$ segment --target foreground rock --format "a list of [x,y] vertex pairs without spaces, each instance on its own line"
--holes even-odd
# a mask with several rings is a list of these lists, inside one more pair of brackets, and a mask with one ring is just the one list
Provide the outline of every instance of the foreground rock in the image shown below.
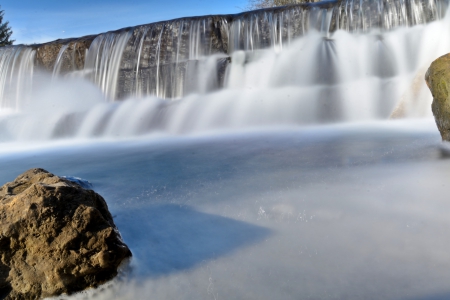
[[450,141],[450,53],[440,57],[431,64],[425,75],[426,82],[433,96],[432,110],[436,123],[441,135],[443,141]]
[[18,177],[13,181],[2,186],[0,190],[0,298],[13,299],[34,299],[66,293],[71,293],[95,286],[113,278],[117,273],[118,266],[126,258],[131,256],[131,252],[123,242],[110,214],[103,198],[91,190],[84,189],[77,184],[54,175],[42,169],[31,169]]

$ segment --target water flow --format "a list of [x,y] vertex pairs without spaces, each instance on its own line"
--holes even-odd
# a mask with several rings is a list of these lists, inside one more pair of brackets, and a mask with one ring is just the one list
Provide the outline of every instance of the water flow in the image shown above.
[[251,51],[259,49],[270,48],[280,51],[283,49],[283,45],[288,45],[296,38],[302,36],[309,31],[314,30],[321,32],[325,35],[330,34],[330,27],[333,11],[330,7],[316,7],[294,6],[280,10],[266,11],[264,10],[242,14],[233,20],[230,25],[229,34],[229,53],[240,50]]
[[7,46],[5,47],[0,47],[0,112],[7,110],[17,110],[23,107],[28,99],[32,88],[32,79],[34,67],[34,63],[35,51],[30,48],[22,46],[11,47]]
[[351,32],[366,32],[371,29],[389,30],[401,26],[412,26],[420,24],[424,24],[438,19],[444,16],[448,2],[444,1],[439,1],[401,0],[392,0],[388,1],[384,0],[343,0],[335,11],[335,15],[336,29],[340,29]]
[[[429,117],[431,96],[424,84],[424,72],[432,60],[450,50],[449,16],[437,21],[411,27],[405,26],[427,21],[442,14],[437,1],[427,0],[410,2],[394,1],[376,2],[378,19],[371,14],[364,15],[370,2],[341,2],[340,6],[298,8],[290,7],[237,16],[232,20],[227,17],[212,17],[183,19],[140,26],[125,31],[102,34],[93,41],[86,57],[84,71],[101,92],[94,92],[91,83],[78,81],[72,85],[78,90],[90,91],[73,100],[73,106],[60,99],[71,99],[80,93],[68,88],[70,79],[58,83],[62,88],[40,84],[40,93],[33,92],[33,107],[41,109],[28,109],[28,113],[0,118],[1,127],[0,138],[4,140],[71,137],[126,136],[155,132],[175,134],[193,133],[219,129],[236,129],[260,126],[289,126],[384,119],[391,117]],[[25,98],[20,92],[32,90],[24,87],[23,78],[32,73],[34,52],[25,47],[9,47],[1,49],[1,78],[2,108],[18,108]],[[406,25],[386,32],[383,27],[363,32],[372,26],[380,26],[380,18],[392,17],[394,8],[405,11],[396,17]],[[295,18],[295,10],[298,14],[308,12],[308,24],[320,24],[319,29],[305,32],[299,38],[293,30],[306,16]],[[354,30],[354,26],[332,32],[323,29],[346,23],[342,18],[354,21],[361,30]],[[244,44],[233,43],[237,33],[247,32]],[[69,50],[62,47],[57,62]],[[337,20],[334,16],[338,7],[341,14]],[[230,58],[224,53],[233,49]],[[114,103],[107,103],[119,99],[129,99]],[[169,102],[163,98],[179,98]],[[58,73],[56,63],[54,75]]]
[[[447,5],[447,0],[416,0],[412,1],[398,0],[347,0],[343,1],[326,1],[311,5],[298,5],[248,12],[233,16],[212,16],[182,19],[139,26],[135,27],[126,46],[115,42],[106,43],[111,50],[105,52],[105,59],[98,49],[93,49],[99,59],[107,62],[96,71],[102,75],[94,80],[111,99],[124,99],[130,97],[144,97],[150,95],[166,99],[178,99],[188,94],[214,90],[223,85],[224,56],[230,56],[237,51],[257,51],[263,49],[272,49],[277,52],[281,51],[295,40],[311,32],[320,32],[323,37],[332,38],[333,33],[340,30],[356,33],[388,31],[398,27],[404,27],[427,23],[442,18]],[[118,63],[110,59],[112,48],[123,61],[113,68],[113,75],[118,70],[118,76],[112,75],[107,81],[103,80],[109,73],[109,64]],[[211,55],[218,55],[215,68],[209,69],[217,73],[199,74],[199,69],[205,70],[204,64],[212,65],[208,60]],[[216,78],[213,84],[205,89],[205,85],[201,80],[205,77]],[[121,33],[108,33],[109,39]],[[112,83],[113,79],[117,79],[117,83]]]
[[66,44],[61,47],[61,48],[56,59],[53,70],[53,76],[51,77],[55,78],[59,76],[60,74],[61,69],[63,60],[63,56],[68,48],[70,44]]
[[[199,80],[204,76],[198,72],[199,66],[207,63],[209,56],[220,53],[224,53],[221,41],[216,41],[216,45],[212,44],[214,28],[220,30],[221,27],[214,23],[214,17],[183,19],[140,26],[135,28],[129,43],[123,54],[123,67],[120,71],[122,81],[119,93],[120,98],[131,97],[142,97],[148,95],[152,95],[162,98],[180,98],[190,91],[198,91],[198,86],[204,84]],[[207,75],[217,77],[216,73]],[[209,90],[217,87],[213,86]]]
[[[135,135],[156,132],[171,134],[200,133],[210,130],[237,129],[266,126],[302,126],[316,124],[387,119],[396,108],[404,116],[429,116],[430,95],[423,83],[423,68],[434,58],[450,49],[447,19],[420,27],[399,29],[388,33],[355,35],[340,30],[330,40],[317,33],[311,33],[294,42],[280,53],[272,49],[250,52],[239,51],[234,53],[225,88],[212,93],[194,94],[175,101],[169,101],[154,97],[148,97],[140,100],[132,99],[112,104],[101,102],[90,109],[57,114],[53,113],[51,117],[18,117],[14,122],[8,118],[2,118],[2,128],[8,128],[9,132],[3,139],[18,137],[27,140],[39,137],[52,138],[71,137],[83,138],[96,137],[127,137]],[[409,46],[416,50],[415,55],[406,55]],[[44,130],[47,134],[39,134],[29,128]],[[299,57],[311,57],[315,59],[296,59]]]
[[119,71],[121,65],[123,52],[131,35],[130,31],[124,31],[119,33],[106,33],[98,36],[92,43],[86,56],[84,69],[89,74],[88,76],[96,85],[100,87],[107,99],[115,100],[117,93],[117,86]]

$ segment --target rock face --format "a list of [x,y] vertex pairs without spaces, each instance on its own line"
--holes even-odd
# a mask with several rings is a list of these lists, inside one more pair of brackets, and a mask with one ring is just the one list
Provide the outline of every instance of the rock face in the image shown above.
[[[48,43],[28,45],[37,51],[35,65],[48,71],[52,71],[60,50],[63,46],[67,46],[66,51],[62,58],[63,62],[62,73],[82,69],[85,57],[85,52],[96,37],[110,33],[131,32],[123,56],[124,60],[130,60],[121,64],[121,70],[136,69],[134,65],[137,61],[143,69],[151,67],[157,64],[167,64],[174,63],[174,56],[179,60],[192,59],[195,54],[208,55],[219,53],[229,55],[236,50],[246,50],[272,47],[277,43],[274,39],[282,38],[286,40],[300,36],[312,29],[323,30],[318,12],[331,11],[331,17],[328,31],[333,32],[340,29],[357,32],[367,30],[371,27],[387,29],[399,26],[412,26],[418,24],[427,23],[444,17],[447,5],[447,0],[418,0],[415,6],[410,3],[397,0],[387,0],[384,4],[384,10],[387,15],[391,15],[400,8],[404,12],[392,24],[386,21],[387,17],[381,16],[377,13],[379,9],[379,1],[365,0],[298,0],[296,5],[281,6],[262,9],[235,14],[192,17],[182,18],[125,28],[97,35],[91,35],[78,38],[60,39]],[[196,45],[192,45],[192,40],[200,40],[205,45],[204,49],[196,49]],[[436,6],[443,6],[442,11],[437,10]],[[276,27],[280,27],[278,32],[272,32]],[[420,10],[420,17],[415,16]],[[140,53],[136,60],[136,52]],[[252,40],[248,41],[252,34]]]
[[0,298],[13,299],[35,299],[67,293],[68,294],[101,284],[117,275],[117,268],[124,259],[131,256],[131,252],[123,242],[110,214],[104,199],[92,190],[83,189],[80,185],[54,175],[42,169],[31,169],[0,188]]
[[[95,35],[85,36],[80,38],[72,39],[58,40],[43,44],[40,44],[29,46],[36,50],[36,54],[34,64],[40,70],[44,70],[49,72],[53,72],[56,63],[59,58],[60,62],[59,73],[63,75],[69,72],[80,70],[84,68],[85,59],[86,53],[95,37]],[[64,47],[64,52],[60,54],[60,50]]]
[[443,141],[450,141],[450,53],[440,57],[431,64],[425,75],[426,82],[433,96],[432,110],[436,123],[441,135]]
[[[376,28],[385,31],[400,26],[411,26],[430,22],[444,17],[449,0],[419,0],[415,1],[393,0],[329,0],[325,1],[313,0],[296,0],[297,4],[262,9],[235,14],[190,17],[134,26],[104,33],[76,38],[61,39],[43,44],[23,45],[8,47],[0,47],[0,58],[5,62],[2,66],[2,71],[6,74],[0,78],[0,85],[10,85],[2,82],[1,78],[15,78],[19,82],[24,82],[31,87],[40,85],[42,73],[52,73],[52,78],[63,76],[87,79],[99,87],[107,98],[114,100],[151,95],[161,98],[180,98],[190,93],[200,93],[209,92],[225,86],[224,71],[234,52],[242,50],[251,52],[261,49],[282,49],[296,39],[312,31],[327,32],[326,36],[338,30],[344,30],[350,32],[364,32]],[[12,101],[4,103],[14,109],[18,106]],[[2,95],[8,95],[8,86]],[[380,76],[392,76],[383,72]],[[214,57],[218,58],[214,65]],[[333,40],[325,39],[326,43]]]

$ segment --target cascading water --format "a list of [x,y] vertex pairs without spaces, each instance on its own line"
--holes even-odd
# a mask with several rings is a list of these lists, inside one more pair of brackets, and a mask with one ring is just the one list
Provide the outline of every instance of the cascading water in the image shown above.
[[130,37],[130,33],[126,31],[117,34],[109,33],[98,36],[92,43],[85,60],[85,65],[84,69],[91,81],[101,88],[106,98],[114,100],[116,95],[116,89],[117,85],[119,68],[123,51]]
[[7,110],[19,110],[25,105],[28,98],[29,98],[32,87],[32,79],[34,67],[34,59],[35,53],[32,49],[25,47],[20,46],[16,47],[4,47],[0,48],[0,112]]
[[197,70],[199,66],[205,63],[207,57],[220,52],[220,47],[211,44],[212,36],[211,29],[216,28],[213,16],[204,18],[184,19],[141,26],[134,29],[127,48],[123,53],[123,60],[120,74],[123,76],[122,87],[119,92],[121,97],[154,95],[160,98],[181,98],[188,89],[196,89],[198,80],[201,76]]
[[351,32],[364,32],[375,28],[383,30],[389,30],[396,27],[403,26],[412,26],[426,23],[441,18],[446,10],[447,2],[443,1],[428,1],[412,0],[382,1],[360,0],[359,1],[345,0],[337,7],[335,22],[336,29],[340,29]]
[[[81,43],[71,40],[59,47],[52,69],[52,84],[43,83],[47,75],[40,74],[39,85],[33,76],[34,64],[46,65],[35,56],[35,50],[26,46],[7,47],[0,50],[0,64],[1,110],[16,109],[16,114],[1,117],[2,131],[0,135],[3,140],[67,137],[124,136],[153,132],[180,133],[219,129],[274,125],[296,125],[380,119],[396,116],[416,117],[429,115],[430,96],[424,88],[423,77],[424,70],[433,59],[449,51],[447,1],[441,0],[389,1],[348,0],[325,2],[249,12],[233,16],[216,16],[182,19],[139,26],[99,35],[88,42],[88,54],[77,48]],[[37,98],[47,89],[55,90],[55,85],[68,87],[56,95],[57,111],[48,103],[48,96]],[[36,103],[44,99],[50,107],[31,113],[22,103],[35,102],[31,107],[45,107]],[[69,98],[84,103],[64,106],[62,98]],[[95,90],[93,83],[103,93],[93,92],[88,96],[85,92]],[[83,58],[85,63],[80,68],[75,65]],[[92,104],[77,99],[91,99]],[[64,63],[71,66],[64,69]]]
[[60,74],[61,68],[62,66],[63,56],[66,52],[69,46],[69,44],[65,44],[67,45],[63,45],[60,50],[56,59],[55,64],[53,68],[53,77],[58,77]]
[[[449,146],[442,142],[432,118],[393,121],[387,119],[429,116],[431,95],[424,82],[424,73],[431,61],[450,50],[450,18],[445,0],[342,0],[254,11],[231,16],[212,16],[182,19],[139,26],[103,34],[36,45],[0,48],[0,182],[8,182],[26,169],[40,167],[57,174],[86,179],[107,202],[117,228],[133,253],[128,269],[110,283],[72,295],[60,295],[54,299],[287,299],[385,299],[390,300],[449,299],[450,259],[448,180],[450,173]],[[51,278],[61,278],[80,271],[78,267],[61,270],[57,266]],[[71,241],[74,251],[86,252],[83,243]],[[34,262],[25,254],[22,266],[31,268]],[[31,207],[23,215],[46,213]],[[97,263],[98,253],[86,253]],[[67,236],[59,236],[53,242],[67,241]],[[8,268],[0,262],[2,273]],[[7,294],[8,285],[0,290]]]

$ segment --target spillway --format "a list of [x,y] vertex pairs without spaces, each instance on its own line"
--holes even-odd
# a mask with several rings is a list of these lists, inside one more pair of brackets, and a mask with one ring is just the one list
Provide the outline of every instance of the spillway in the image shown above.
[[[225,15],[185,18],[125,28],[105,33],[35,45],[21,45],[0,48],[0,183],[9,182],[29,168],[41,167],[59,175],[87,179],[104,198],[133,257],[118,278],[99,287],[73,295],[61,295],[54,299],[287,299],[377,299],[399,300],[450,299],[449,212],[450,147],[442,142],[430,113],[431,95],[424,82],[424,74],[431,61],[450,51],[450,18],[447,0],[343,0],[311,3]],[[57,276],[68,276],[76,270],[62,270]]]
[[86,37],[54,41],[45,44],[4,47],[0,49],[0,140],[18,140],[110,136],[129,136],[154,132],[180,134],[208,130],[280,125],[301,125],[408,117],[429,117],[430,96],[422,79],[426,68],[432,60],[450,49],[446,0],[357,0],[310,3],[225,15],[185,18],[133,27]]

